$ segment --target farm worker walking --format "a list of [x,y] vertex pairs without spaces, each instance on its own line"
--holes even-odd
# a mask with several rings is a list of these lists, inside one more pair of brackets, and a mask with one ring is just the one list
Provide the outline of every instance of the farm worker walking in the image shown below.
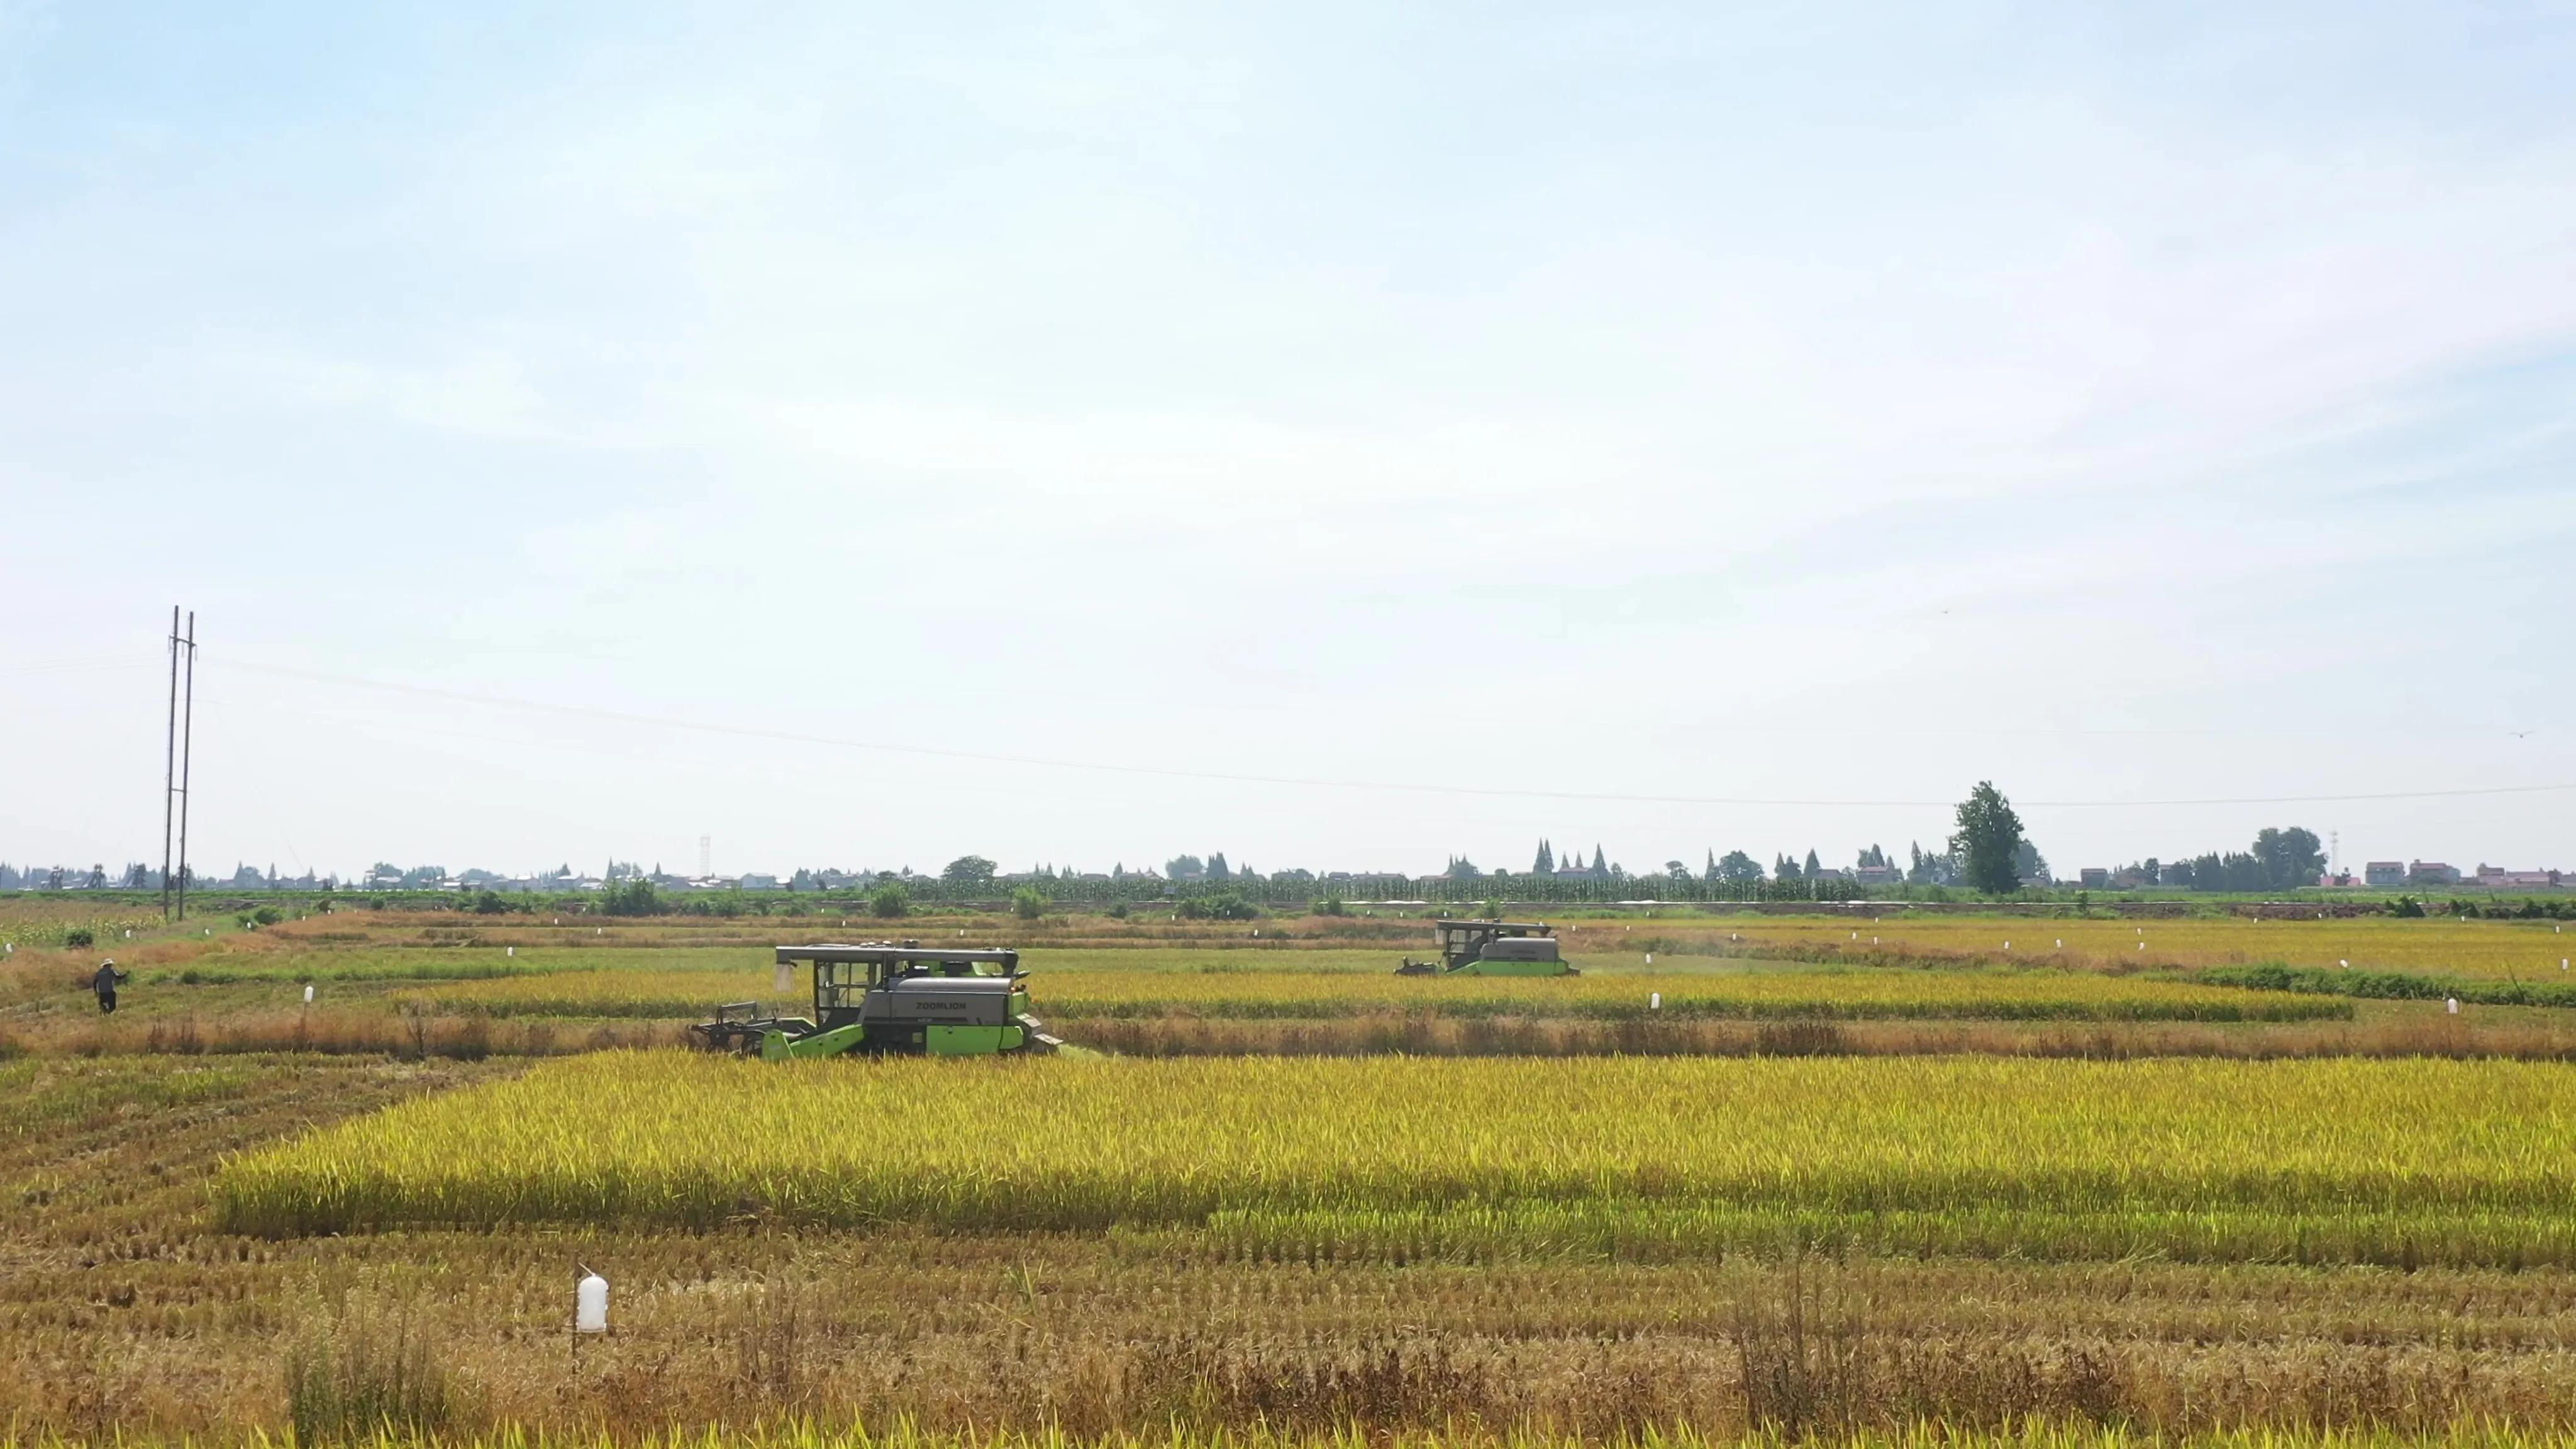
[[93,985],[102,1014],[111,1013],[116,1009],[116,990],[118,983],[128,978],[128,973],[118,972],[112,959],[106,959],[93,978]]

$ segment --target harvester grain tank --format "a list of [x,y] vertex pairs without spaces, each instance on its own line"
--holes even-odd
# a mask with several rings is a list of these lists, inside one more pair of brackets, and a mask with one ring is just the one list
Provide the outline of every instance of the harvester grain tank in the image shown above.
[[980,1055],[1051,1051],[1062,1045],[1032,1014],[1017,950],[928,947],[910,941],[776,947],[778,966],[811,965],[813,986],[812,1017],[762,1015],[758,1002],[733,1003],[719,1009],[715,1020],[691,1027],[707,1047],[780,1061],[857,1052],[944,1055]]
[[1551,925],[1490,920],[1442,920],[1433,923],[1440,953],[1437,961],[1416,961],[1407,956],[1396,970],[1396,975],[1549,976],[1579,974],[1575,965],[1563,959]]

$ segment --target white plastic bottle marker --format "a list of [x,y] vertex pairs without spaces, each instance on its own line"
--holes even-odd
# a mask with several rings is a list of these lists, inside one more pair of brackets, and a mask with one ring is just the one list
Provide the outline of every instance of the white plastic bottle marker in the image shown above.
[[1654,992],[1650,994],[1650,1009],[1660,1010],[1660,992]]
[[607,1281],[595,1273],[586,1271],[577,1286],[575,1331],[579,1333],[603,1333],[607,1331],[609,1288]]
[[315,986],[308,982],[303,988],[303,1001],[309,1005],[315,998]]
[[2457,998],[2446,998],[2446,1013],[2456,1015],[2459,1011],[2459,1003]]
[[1644,960],[1645,964],[1650,965],[1653,963],[1653,954],[1651,952],[1645,953]]
[[505,956],[511,958],[515,957],[515,946],[509,946],[505,948]]

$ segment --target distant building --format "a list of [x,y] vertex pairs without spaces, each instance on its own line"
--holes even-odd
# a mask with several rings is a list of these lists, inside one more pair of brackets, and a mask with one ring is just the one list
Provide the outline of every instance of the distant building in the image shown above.
[[1905,878],[1905,868],[1889,865],[1863,865],[1854,867],[1850,873],[1851,879],[1859,885],[1903,885]]
[[2106,868],[2081,868],[2079,872],[2079,882],[2082,887],[2088,889],[2107,889],[2110,884],[2110,871]]
[[2363,877],[2366,884],[2372,887],[2398,887],[2407,883],[2407,867],[2403,862],[2391,861],[2372,861],[2365,864]]
[[2513,871],[2480,863],[2472,882],[2482,888],[2496,890],[2541,890],[2557,888],[2565,882],[2562,873],[2554,870]]
[[2461,883],[2462,874],[2459,870],[2444,863],[2415,861],[2410,863],[2407,874],[2407,884],[2419,886],[2454,885]]

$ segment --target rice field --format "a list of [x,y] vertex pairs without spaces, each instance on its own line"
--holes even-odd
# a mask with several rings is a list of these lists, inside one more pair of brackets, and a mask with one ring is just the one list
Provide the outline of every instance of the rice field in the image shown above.
[[[1402,1012],[1454,1018],[1521,1016],[1598,1020],[1723,1019],[2134,1021],[2293,1021],[2349,1019],[2350,1003],[2313,994],[2252,991],[2182,982],[2071,971],[1865,969],[1597,974],[1562,978],[1425,978],[1335,971],[1268,969],[1039,971],[1034,981],[1038,1011],[1050,1021],[1184,1017],[1220,1020],[1322,1019]],[[455,981],[398,996],[441,1010],[508,1016],[676,1018],[704,1015],[725,1000],[799,1001],[804,974],[782,995],[772,970],[721,973],[630,971],[567,973]]]
[[1586,922],[1568,929],[1569,954],[1656,950],[1859,961],[1911,958],[1971,962],[2040,962],[2091,969],[2161,969],[2272,963],[2334,969],[2413,971],[2481,977],[2538,976],[2566,979],[2561,962],[2576,962],[2576,934],[2563,922],[2430,918],[2251,919],[2228,917],[2127,920],[2023,916],[1932,916],[1892,909],[1874,918],[1860,913],[1823,916],[1676,917],[1612,926]]
[[739,1219],[850,1227],[902,1222],[939,1228],[1201,1233],[1215,1251],[1477,1254],[1608,1250],[1678,1258],[1801,1240],[1891,1251],[2111,1259],[2131,1256],[2576,1265],[2576,1070],[2497,1061],[2079,1062],[1997,1059],[1346,1059],[863,1061],[770,1064],[675,1053],[609,1053],[548,1064],[510,1081],[401,1105],[228,1163],[213,1192],[220,1221],[237,1230],[282,1236],[415,1225],[602,1224],[707,1227]]

